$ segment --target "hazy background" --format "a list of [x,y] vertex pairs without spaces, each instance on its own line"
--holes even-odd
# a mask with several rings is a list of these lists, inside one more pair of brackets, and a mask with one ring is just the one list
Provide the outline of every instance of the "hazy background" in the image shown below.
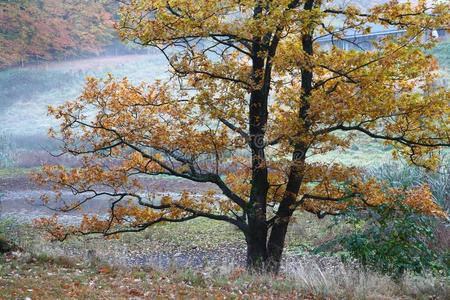
[[[156,50],[131,48],[118,40],[117,36],[113,34],[107,40],[98,45],[99,49],[91,53],[86,51],[74,52],[71,57],[65,55],[36,60],[32,57],[28,63],[18,60],[10,66],[0,69],[0,168],[26,168],[39,166],[43,163],[56,161],[46,151],[55,150],[56,144],[47,138],[47,132],[49,128],[58,124],[53,118],[47,115],[47,105],[57,105],[69,100],[74,100],[81,93],[86,76],[104,77],[109,73],[118,78],[127,77],[133,82],[138,83],[142,81],[150,82],[157,78],[167,77],[167,66],[164,58]],[[353,147],[345,153],[327,153],[329,159],[339,159],[351,164],[364,164],[376,161],[389,159],[388,150],[377,143],[366,140],[362,145]],[[450,62],[450,45],[447,40],[431,52],[439,59],[446,84],[448,85],[448,70]],[[335,1],[344,6],[351,3],[364,7],[369,7],[376,4],[386,2],[381,0],[375,1],[353,0],[355,1]],[[117,8],[112,0],[109,6],[105,6],[105,10],[112,20],[117,20],[117,16],[114,12]],[[5,3],[0,1],[0,5],[14,5],[25,1],[18,1]],[[8,35],[14,36],[16,28],[12,26]],[[0,44],[5,34],[8,30],[0,32]],[[0,49],[8,45],[2,43]],[[36,22],[41,21],[37,15]],[[90,27],[95,25],[87,23]],[[15,50],[8,48],[11,52]],[[383,28],[376,28],[375,31]]]

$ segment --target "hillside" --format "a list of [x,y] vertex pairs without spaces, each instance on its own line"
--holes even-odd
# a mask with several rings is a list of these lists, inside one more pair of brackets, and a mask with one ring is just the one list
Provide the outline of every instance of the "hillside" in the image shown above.
[[48,0],[36,1],[20,0],[18,1],[0,1],[0,69],[32,61],[54,60],[89,53],[99,53],[106,45],[110,44],[114,36],[112,27],[113,23],[113,11],[111,6],[107,5],[105,1],[86,1],[64,0],[60,1]]
[[156,54],[151,55],[135,55],[86,59],[63,63],[54,63],[46,65],[9,69],[0,72],[0,122],[3,126],[2,131],[13,136],[28,135],[45,135],[49,127],[55,123],[47,114],[47,106],[51,104],[59,104],[71,99],[75,99],[81,91],[84,84],[84,79],[88,76],[104,77],[109,73],[120,78],[127,76],[134,82],[151,81],[157,77],[161,78],[165,71],[162,58]]

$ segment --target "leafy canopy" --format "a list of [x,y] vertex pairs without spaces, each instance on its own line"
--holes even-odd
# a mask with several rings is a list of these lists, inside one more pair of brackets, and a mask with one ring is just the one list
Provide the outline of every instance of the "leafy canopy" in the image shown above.
[[[68,170],[61,166],[47,166],[37,179],[44,183],[52,183],[57,191],[67,188],[83,199],[64,204],[63,210],[68,211],[101,197],[111,199],[110,217],[106,219],[86,216],[80,228],[59,226],[56,219],[41,220],[41,224],[51,227],[56,237],[63,238],[70,233],[102,233],[107,235],[124,231],[140,231],[157,222],[180,221],[203,216],[232,223],[247,232],[253,207],[258,207],[265,225],[272,226],[299,208],[322,216],[329,214],[338,214],[349,206],[366,207],[392,202],[401,191],[393,188],[386,191],[377,180],[362,180],[360,169],[336,163],[310,162],[309,158],[335,150],[344,149],[370,138],[378,139],[393,147],[394,158],[400,157],[414,164],[430,168],[437,166],[441,149],[450,145],[449,91],[433,84],[436,77],[436,61],[422,50],[434,46],[428,30],[449,24],[448,3],[406,2],[391,1],[367,9],[339,5],[332,1],[258,0],[196,0],[132,0],[121,7],[121,19],[118,29],[122,39],[160,49],[167,59],[170,75],[168,80],[134,85],[126,79],[88,79],[83,93],[78,99],[48,110],[61,121],[61,128],[50,133],[63,141],[63,152],[83,157],[81,167]],[[345,50],[335,47],[324,50],[316,39],[323,36],[342,41],[350,31],[369,32],[373,23],[406,29],[403,35],[374,41],[374,51]],[[144,176],[167,175],[203,183],[213,183],[218,187],[202,194],[185,191],[179,197],[171,195],[155,196],[152,192],[145,193],[140,179]],[[407,192],[405,201],[421,213],[446,217],[445,213],[433,202],[428,186],[420,186]]]

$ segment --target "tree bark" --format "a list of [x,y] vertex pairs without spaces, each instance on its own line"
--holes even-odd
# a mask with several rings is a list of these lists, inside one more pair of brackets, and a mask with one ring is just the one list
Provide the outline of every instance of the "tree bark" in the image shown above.
[[[248,233],[246,234],[247,248],[247,268],[253,271],[263,271],[265,267],[267,259],[267,228],[266,215],[267,195],[269,187],[268,176],[268,171],[266,163],[264,137],[265,139],[265,129],[268,118],[268,99],[270,83],[270,69],[265,72],[266,66],[264,58],[260,57],[260,52],[265,50],[267,41],[263,41],[263,37],[255,37],[252,45],[253,63],[251,76],[256,88],[250,92],[249,111],[249,129],[250,139],[249,144],[251,151],[251,166],[252,172],[250,198],[248,205],[247,217],[248,223]],[[254,9],[254,15],[256,19],[261,13],[263,9],[259,2]]]
[[[266,219],[267,194],[269,186],[264,144],[265,130],[268,118],[268,99],[270,88],[272,61],[280,38],[275,33],[272,40],[272,35],[255,38],[252,51],[253,59],[252,79],[259,88],[251,92],[249,110],[250,147],[252,152],[252,183],[248,212],[248,231],[246,235],[247,247],[247,267],[252,270],[278,273],[280,266],[287,230],[291,217],[294,211],[297,198],[304,176],[306,153],[308,145],[303,142],[298,141],[294,143],[294,150],[286,190],[279,207],[269,238],[268,233],[269,225]],[[299,111],[299,120],[303,121],[305,132],[307,132],[310,125],[307,116],[309,108],[308,98],[311,94],[313,75],[311,69],[306,68],[302,70],[302,89],[301,96],[302,104]],[[302,48],[309,55],[313,55],[313,48],[312,33],[307,33],[302,36]],[[254,17],[260,16],[263,8],[259,1],[254,10]],[[312,10],[315,0],[307,0],[304,5],[304,10]],[[267,62],[260,57],[260,51],[266,50],[268,55]],[[297,5],[295,1],[291,5]]]
[[[267,246],[267,253],[266,270],[273,273],[279,272],[288,226],[293,213],[295,211],[297,198],[303,180],[305,169],[306,153],[308,149],[308,144],[302,141],[297,141],[294,145],[294,150],[286,189],[276,215],[276,219],[272,227]],[[308,100],[312,92],[313,74],[310,69],[304,68],[301,73],[302,90],[301,97],[301,106],[299,110],[299,120],[302,121],[304,133],[308,132],[310,126],[310,122],[308,118],[308,111],[310,106]],[[309,55],[313,55],[313,47],[312,32],[302,35],[302,49]],[[311,10],[314,4],[314,0],[307,0],[304,5],[304,10]]]
[[268,270],[274,273],[278,273],[280,266],[282,256],[285,242],[285,239],[289,223],[296,206],[296,202],[302,182],[304,174],[306,146],[299,144],[297,144],[294,151],[292,160],[293,160],[288,178],[288,183],[277,213],[275,221],[272,227],[268,243]]
[[267,272],[276,274],[279,272],[288,226],[293,213],[295,210],[295,206],[300,187],[303,179],[305,162],[305,155],[306,151],[302,146],[297,148],[293,155],[293,163],[290,171],[288,183],[285,193],[279,207],[275,221],[273,225],[269,237],[268,224],[265,219],[249,217],[249,230],[246,237],[247,245],[247,268],[252,271],[263,272]]
[[264,221],[264,224],[257,220],[249,220],[249,231],[246,237],[247,249],[247,269],[251,272],[256,272],[260,273],[266,271],[267,260],[268,258],[266,242],[267,240],[267,227]]

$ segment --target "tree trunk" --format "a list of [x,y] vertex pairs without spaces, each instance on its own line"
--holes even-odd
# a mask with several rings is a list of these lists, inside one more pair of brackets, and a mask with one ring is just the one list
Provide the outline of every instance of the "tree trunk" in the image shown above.
[[279,271],[281,265],[281,261],[284,248],[285,240],[286,235],[289,222],[289,220],[283,220],[273,225],[270,236],[268,247],[268,253],[267,270],[271,273],[277,274]]
[[286,190],[277,212],[277,217],[272,227],[268,244],[268,261],[267,266],[269,271],[273,273],[278,273],[284,248],[286,234],[291,217],[296,208],[297,203],[296,202],[299,191],[304,175],[306,146],[298,143],[293,154],[293,162],[290,169]]
[[274,225],[271,232],[269,244],[267,243],[268,233],[266,226],[262,227],[257,231],[253,232],[249,231],[246,237],[247,247],[247,268],[249,272],[264,273],[270,273],[277,274],[279,270],[284,247],[285,238],[289,221],[284,222],[280,222]]
[[247,267],[248,271],[260,273],[265,272],[268,258],[267,253],[267,248],[266,244],[267,236],[267,232],[254,232],[253,234],[249,233],[248,237],[246,238],[247,246]]
[[[297,198],[303,180],[305,169],[306,153],[308,149],[308,143],[302,142],[298,142],[294,144],[294,149],[287,186],[281,202],[278,209],[276,218],[271,231],[267,246],[267,257],[266,266],[267,270],[273,273],[278,273],[279,271],[288,226],[292,215],[298,205]],[[299,120],[303,121],[304,132],[308,132],[311,124],[308,118],[308,111],[310,106],[308,100],[311,95],[313,87],[313,72],[309,69],[302,69],[301,75],[302,89],[301,97],[302,104],[299,111]],[[302,35],[302,49],[309,55],[313,55],[313,46],[312,31]],[[315,0],[307,0],[304,4],[304,9],[308,11],[313,9]]]

